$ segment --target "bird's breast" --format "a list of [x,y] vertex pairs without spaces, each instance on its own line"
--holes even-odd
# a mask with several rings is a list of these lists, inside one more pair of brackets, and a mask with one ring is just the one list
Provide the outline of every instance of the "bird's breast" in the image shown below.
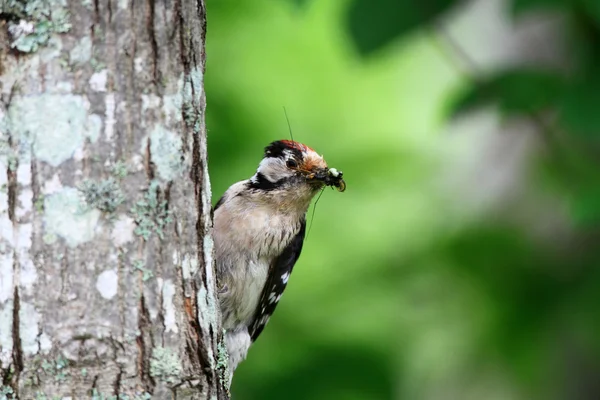
[[300,227],[300,218],[296,215],[251,204],[244,207],[220,207],[215,214],[214,226],[215,230],[215,244],[233,252],[245,253],[250,256],[258,258],[263,257],[271,257],[279,255],[297,233]]

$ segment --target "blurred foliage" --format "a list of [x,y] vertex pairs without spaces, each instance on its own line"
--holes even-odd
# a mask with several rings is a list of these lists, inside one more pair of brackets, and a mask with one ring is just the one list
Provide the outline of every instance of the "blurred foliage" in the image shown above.
[[357,48],[362,54],[367,55],[392,42],[395,38],[421,27],[452,7],[458,1],[440,0],[430,0],[426,1],[412,0],[408,1],[388,0],[354,0],[349,8],[348,19],[348,31]]
[[[326,192],[318,204],[302,254],[279,308],[234,378],[233,392],[236,399],[458,399],[463,400],[600,399],[600,230],[600,176],[597,171],[600,158],[600,3],[596,0],[509,0],[505,11],[516,22],[538,12],[556,12],[566,21],[563,39],[567,42],[564,69],[541,64],[510,65],[466,77],[431,40],[438,19],[461,12],[462,1],[295,0],[284,2],[272,0],[209,0],[206,85],[211,177],[215,202],[229,185],[253,174],[266,143],[289,136],[282,106],[286,106],[295,138],[322,152],[330,165],[343,170],[349,187],[345,193]],[[452,117],[467,118],[481,108],[496,104],[501,120],[530,120],[546,150],[529,154],[526,169],[518,171],[526,189],[520,196],[504,196],[497,206],[481,205],[487,182],[461,184],[459,166],[482,151],[473,135],[457,151],[442,134]],[[483,158],[486,163],[473,168],[499,169],[504,160]]]
[[562,97],[563,83],[560,76],[551,72],[536,70],[515,69],[508,71],[503,71],[483,80],[463,93],[456,101],[454,108],[455,113],[471,110],[475,107],[479,107],[488,102],[496,102],[502,114],[519,114],[527,116],[533,113],[540,112],[557,105]]
[[[600,97],[600,2],[593,0],[513,0],[512,5],[513,15],[518,18],[532,12],[543,10],[561,13],[567,22],[565,39],[569,46],[565,58],[569,60],[568,69],[549,71],[544,65],[525,70],[519,66],[497,72],[465,90],[455,101],[453,112],[457,113],[492,102],[497,104],[501,112],[509,117],[528,116],[538,123],[538,128],[542,134],[561,141],[560,145],[554,147],[555,157],[571,157],[571,163],[563,166],[561,179],[571,193],[571,204],[573,215],[579,223],[593,225],[600,223],[600,177],[597,173],[600,146],[600,114],[598,110]],[[540,124],[541,118],[548,115],[554,116],[550,124]]]

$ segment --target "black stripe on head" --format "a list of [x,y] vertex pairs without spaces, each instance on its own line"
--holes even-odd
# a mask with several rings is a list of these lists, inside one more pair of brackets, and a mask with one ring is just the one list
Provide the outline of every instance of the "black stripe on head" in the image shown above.
[[274,141],[265,148],[264,156],[265,158],[274,157],[285,158],[285,151],[292,153],[297,160],[302,160],[302,152],[298,148],[292,147],[287,144],[283,141]]
[[262,173],[256,173],[248,182],[248,187],[252,189],[256,189],[261,190],[268,191],[276,189],[282,186],[285,180],[286,179],[282,179],[276,182],[269,181]]

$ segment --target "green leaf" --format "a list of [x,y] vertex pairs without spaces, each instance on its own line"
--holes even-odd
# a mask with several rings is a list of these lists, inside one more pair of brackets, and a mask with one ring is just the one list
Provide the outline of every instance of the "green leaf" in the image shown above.
[[563,90],[564,83],[560,76],[551,72],[530,70],[520,70],[516,69],[511,71],[505,71],[489,78],[480,83],[476,84],[458,96],[451,107],[452,113],[457,114],[491,103],[497,103],[502,113],[507,114],[526,114],[539,111],[550,107],[556,104]]
[[[545,10],[562,10],[568,7],[572,2],[572,0],[513,0],[511,6],[511,11],[514,17],[527,13]],[[596,0],[589,0],[594,1]]]
[[569,87],[562,99],[560,110],[560,116],[561,126],[569,132],[580,136],[589,137],[600,137],[600,76],[597,74],[592,74],[586,79],[581,79],[581,81]]
[[409,32],[420,26],[428,23],[436,17],[448,10],[454,5],[459,3],[459,0],[429,0],[425,1],[417,0],[404,1],[398,0],[354,0],[351,4],[348,12],[347,27],[351,38],[358,51],[363,55],[368,55],[385,46],[401,35]]

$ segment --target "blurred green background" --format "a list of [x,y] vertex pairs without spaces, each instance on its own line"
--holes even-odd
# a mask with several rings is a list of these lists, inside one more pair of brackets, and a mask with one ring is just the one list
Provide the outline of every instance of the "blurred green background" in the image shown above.
[[211,175],[215,202],[231,183],[252,176],[268,142],[290,137],[282,107],[287,109],[295,139],[322,152],[330,165],[343,170],[348,186],[347,192],[326,191],[319,201],[301,257],[275,316],[237,371],[233,386],[234,399],[577,399],[600,399],[600,55],[600,0],[481,0],[470,2],[443,0],[412,1],[372,0],[207,0],[208,16],[206,91]]

